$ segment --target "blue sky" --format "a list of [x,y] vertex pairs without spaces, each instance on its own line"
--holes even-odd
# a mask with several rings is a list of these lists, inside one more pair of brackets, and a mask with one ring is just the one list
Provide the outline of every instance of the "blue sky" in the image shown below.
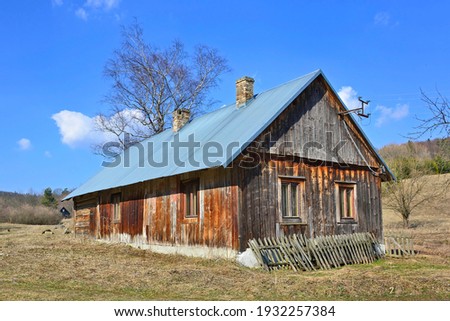
[[97,113],[107,111],[109,107],[101,102],[110,85],[102,73],[106,61],[120,44],[120,25],[129,25],[135,17],[142,24],[146,40],[163,48],[175,39],[181,39],[189,49],[200,43],[217,48],[228,60],[232,71],[223,77],[220,86],[211,95],[219,101],[218,106],[235,101],[235,79],[245,75],[255,78],[255,92],[259,92],[320,68],[350,106],[359,95],[371,100],[368,111],[372,117],[361,121],[361,126],[376,147],[407,141],[405,137],[417,123],[415,117],[426,117],[427,111],[420,99],[420,88],[433,96],[437,87],[445,96],[450,96],[450,21],[447,17],[450,7],[447,1],[298,1],[218,1],[43,0],[39,1],[1,1],[0,6],[0,34],[2,45],[0,52],[0,190],[26,192],[32,189],[39,192],[46,186],[76,188],[99,170],[102,158],[91,152],[90,145],[95,138],[89,131],[89,122]]

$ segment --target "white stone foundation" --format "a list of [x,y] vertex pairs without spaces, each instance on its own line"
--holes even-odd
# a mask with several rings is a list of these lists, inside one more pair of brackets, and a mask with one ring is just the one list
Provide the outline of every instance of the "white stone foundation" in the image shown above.
[[189,245],[155,244],[149,244],[143,235],[132,237],[128,234],[114,234],[112,237],[99,239],[100,242],[123,243],[144,250],[149,250],[156,253],[169,254],[176,254],[194,257],[211,258],[215,258],[236,259],[238,254],[237,251],[227,248],[220,248],[194,245],[190,246]]

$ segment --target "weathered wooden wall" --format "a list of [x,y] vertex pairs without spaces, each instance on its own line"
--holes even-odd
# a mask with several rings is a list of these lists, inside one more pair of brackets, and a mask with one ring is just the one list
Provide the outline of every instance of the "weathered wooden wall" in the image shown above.
[[[144,209],[145,214],[144,221],[147,240],[152,243],[191,245],[202,245],[214,247],[225,247],[237,249],[237,221],[238,189],[236,180],[231,169],[216,168],[205,171],[194,172],[178,176],[145,183],[146,195]],[[186,218],[182,209],[182,201],[183,194],[180,193],[180,181],[199,178],[199,206],[198,217]]]
[[[345,234],[357,232],[373,232],[378,237],[382,237],[381,198],[381,177],[372,175],[379,172],[379,164],[375,154],[370,148],[367,142],[348,117],[337,114],[344,110],[341,104],[323,78],[319,77],[272,122],[255,141],[253,147],[258,149],[259,155],[255,155],[256,149],[250,150],[249,154],[253,161],[248,164],[242,156],[232,164],[239,171],[241,195],[242,199],[239,230],[240,234],[240,250],[245,249],[249,239],[263,237],[273,237],[285,234],[302,233],[309,237],[332,234]],[[304,176],[305,198],[302,215],[303,224],[289,224],[282,221],[279,199],[280,195],[280,177],[284,176]],[[349,181],[356,182],[357,207],[358,219],[356,224],[342,223],[337,222],[335,181]],[[252,168],[247,168],[254,163],[260,163]],[[340,143],[342,148],[336,148]]]
[[[292,154],[306,159],[361,166],[366,166],[366,161],[372,166],[377,168],[379,164],[364,138],[347,116],[340,116],[338,113],[344,110],[339,101],[322,77],[319,77],[294,100],[289,107],[278,116],[275,121],[255,140],[268,143],[268,138],[271,138],[272,153],[279,154]],[[353,136],[348,135],[347,129]],[[361,157],[360,153],[364,156],[365,160]]]
[[[79,226],[78,232],[88,233],[99,238],[125,240],[133,241],[137,236],[151,244],[182,245],[195,245],[238,249],[237,215],[238,201],[238,189],[236,177],[231,169],[216,168],[205,171],[194,172],[178,176],[154,180],[99,192],[97,198],[92,197],[87,201],[76,197],[75,202],[79,207],[75,216]],[[186,218],[182,209],[182,194],[180,188],[181,181],[195,178],[199,179],[200,188],[198,193],[199,201],[199,207],[198,216]],[[111,194],[121,193],[121,216],[119,221],[113,221],[113,207],[111,203]],[[99,203],[97,208],[97,199]]]
[[[133,238],[138,235],[142,234],[143,205],[144,202],[142,190],[139,183],[122,188],[110,189],[110,190],[99,192],[99,215],[97,219],[96,225],[99,226],[96,233],[97,237],[106,238],[110,237],[114,234],[126,234]],[[121,193],[121,213],[120,220],[114,221],[113,216],[113,207],[111,204],[111,196],[116,193]]]
[[75,233],[80,234],[89,235],[95,235],[96,226],[97,204],[97,198],[96,193],[92,193],[78,197],[74,200],[74,220],[75,222],[74,227]]
[[[322,164],[318,165],[296,157],[289,162],[282,158],[268,155],[262,161],[260,166],[250,169],[240,168],[242,201],[239,230],[240,230],[240,250],[244,250],[247,246],[247,241],[253,238],[272,237],[297,233],[301,233],[309,237],[338,234],[348,234],[358,232],[373,232],[379,239],[382,235],[381,197],[380,193],[381,185],[381,178],[374,176],[367,168],[344,168],[331,164]],[[304,183],[305,203],[302,207],[305,212],[301,213],[302,224],[288,223],[282,221],[279,199],[280,189],[280,176],[291,176],[304,177]],[[344,223],[338,222],[335,186],[336,181],[347,181],[356,182],[356,202],[357,218],[356,223]]]

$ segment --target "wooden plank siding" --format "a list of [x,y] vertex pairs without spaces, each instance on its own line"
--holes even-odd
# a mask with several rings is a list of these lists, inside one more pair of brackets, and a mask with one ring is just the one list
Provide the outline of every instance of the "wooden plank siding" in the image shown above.
[[[382,222],[381,211],[380,178],[373,175],[368,169],[362,168],[343,169],[331,164],[327,166],[319,165],[297,158],[292,161],[286,161],[281,158],[277,158],[272,155],[271,160],[268,155],[255,169],[240,169],[240,174],[242,178],[242,213],[240,223],[240,251],[245,250],[248,240],[255,238],[274,237],[299,233],[309,237],[338,234],[349,234],[359,232],[372,232],[379,238],[382,236],[381,231]],[[307,212],[299,214],[306,218],[299,224],[290,224],[283,221],[279,202],[280,176],[304,177],[304,190],[306,203],[302,208]],[[357,216],[356,223],[340,223],[337,217],[337,203],[335,189],[336,181],[347,181],[356,182],[356,206]],[[274,183],[266,184],[267,180]]]
[[[91,232],[86,228],[85,232],[97,237],[107,239],[115,239],[119,235],[126,235],[125,240],[133,241],[137,237],[145,239],[148,244],[185,245],[195,245],[236,249],[239,247],[237,223],[238,193],[237,178],[231,168],[218,168],[210,170],[194,172],[177,176],[149,181],[104,191],[98,193],[99,206],[98,207],[99,215],[91,217],[99,227],[97,234],[94,228]],[[184,196],[180,190],[180,185],[183,180],[199,179],[200,188],[198,193],[199,201],[198,217],[185,217],[182,205]],[[121,216],[119,221],[113,221],[113,207],[111,203],[111,195],[121,193]],[[83,211],[77,211],[75,217],[80,222],[84,220],[89,223],[89,219]],[[92,198],[88,210],[97,211],[97,198]],[[81,198],[75,198],[75,203],[81,202]]]
[[[272,237],[299,233],[311,237],[334,234],[346,234],[358,232],[372,232],[380,239],[382,235],[381,198],[381,177],[373,175],[379,173],[379,164],[368,143],[347,116],[339,116],[339,112],[344,110],[339,100],[323,78],[319,77],[276,118],[255,140],[245,154],[233,163],[233,167],[239,170],[241,196],[240,229],[240,251],[245,250],[248,240],[255,238]],[[290,224],[282,221],[280,205],[280,176],[293,176],[304,177],[304,192],[303,219],[301,224]],[[338,181],[356,182],[356,209],[358,217],[356,224],[338,222],[337,215],[336,185]],[[336,148],[340,143],[342,148]]]
[[[349,119],[350,116],[340,116],[338,113],[344,110],[339,100],[328,86],[323,77],[319,77],[294,100],[263,132],[255,141],[264,142],[263,147],[267,148],[271,147],[270,152],[279,155],[293,155],[310,160],[314,160],[318,163],[324,162],[339,163],[344,166],[349,165],[367,166],[366,161],[377,170],[379,166],[375,156],[368,144],[356,127]],[[348,135],[347,128],[352,136]],[[342,144],[341,148],[336,147]],[[364,155],[364,160],[360,155]]]
[[76,234],[89,235],[95,235],[96,230],[97,208],[97,200],[96,193],[92,193],[78,197],[74,203],[74,230]]

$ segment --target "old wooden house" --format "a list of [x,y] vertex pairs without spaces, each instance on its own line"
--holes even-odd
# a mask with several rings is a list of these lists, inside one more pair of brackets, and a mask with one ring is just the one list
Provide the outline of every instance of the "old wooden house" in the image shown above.
[[131,147],[91,179],[68,196],[74,200],[76,233],[86,234],[96,238],[131,243],[158,251],[208,256],[212,255],[231,256],[246,249],[249,239],[298,233],[313,236],[369,231],[382,238],[381,181],[392,180],[393,176],[327,80],[322,71],[318,70],[259,94],[253,94],[253,79],[245,77],[236,81],[236,102],[192,120],[187,110],[179,110],[173,114],[174,124],[172,128]]

